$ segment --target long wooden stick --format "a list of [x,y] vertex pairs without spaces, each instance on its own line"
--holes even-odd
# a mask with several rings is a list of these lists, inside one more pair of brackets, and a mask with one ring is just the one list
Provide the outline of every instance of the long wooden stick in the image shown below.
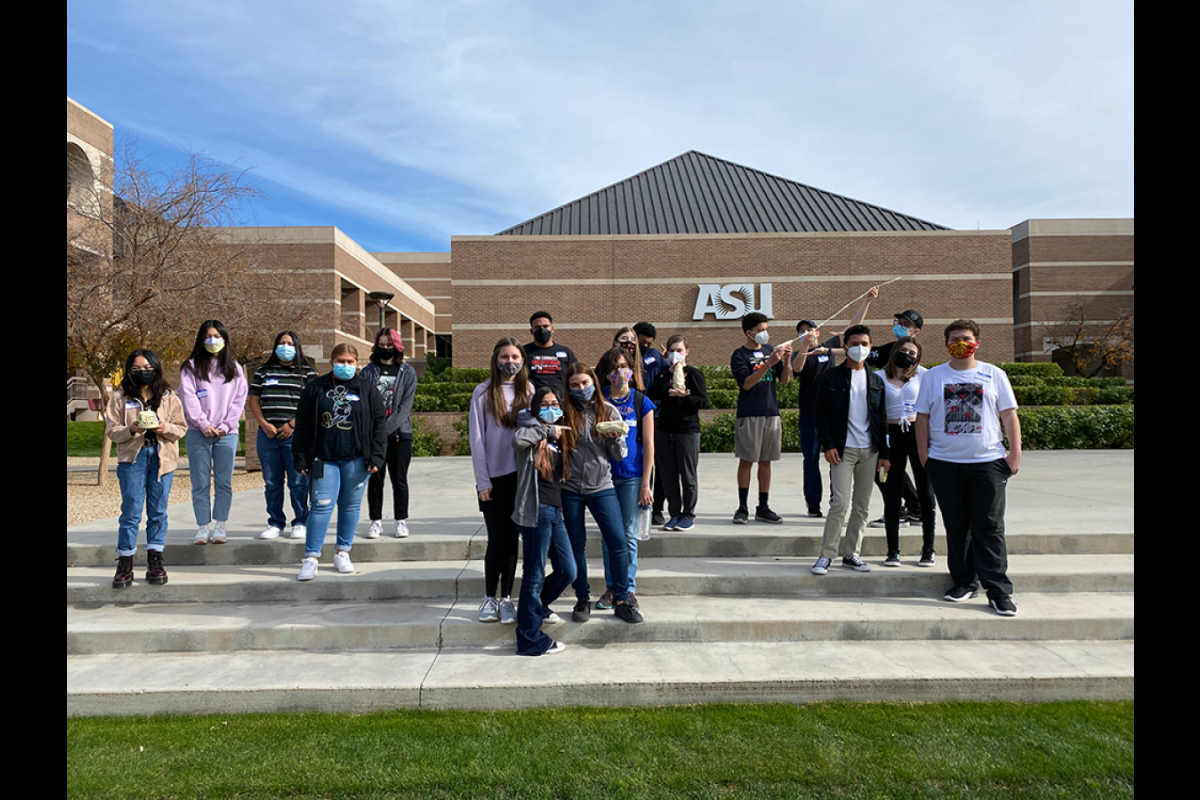
[[[817,326],[817,330],[821,329],[829,322],[840,314],[851,305],[861,299],[874,288],[879,288],[901,280],[903,276],[899,276],[886,282],[870,288],[840,308],[833,314],[819,325]],[[794,339],[789,343],[794,343],[799,342],[803,335]]]

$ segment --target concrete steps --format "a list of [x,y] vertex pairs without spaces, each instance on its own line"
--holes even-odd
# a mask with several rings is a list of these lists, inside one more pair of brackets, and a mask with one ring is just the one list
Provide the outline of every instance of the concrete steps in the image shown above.
[[[331,536],[316,581],[296,581],[303,543],[286,539],[257,541],[257,527],[231,527],[228,545],[192,546],[188,530],[171,532],[166,553],[170,584],[150,587],[136,570],[134,587],[112,590],[115,520],[67,531],[67,715],[240,712],[319,709],[361,712],[401,707],[468,708],[760,701],[1005,699],[1027,701],[1134,697],[1134,549],[1132,453],[1029,453],[1009,495],[1009,573],[1016,587],[1017,617],[1003,619],[988,609],[984,595],[957,605],[939,599],[949,583],[940,534],[936,567],[918,568],[919,528],[901,529],[903,567],[883,568],[884,531],[871,528],[861,547],[870,574],[835,567],[823,578],[811,574],[823,526],[784,505],[799,492],[780,490],[784,526],[732,526],[725,512],[702,511],[697,529],[683,534],[657,531],[640,549],[637,586],[645,623],[627,626],[605,610],[583,625],[569,621],[572,591],[554,606],[567,621],[544,629],[569,647],[560,656],[515,658],[513,626],[477,623],[487,535],[474,505],[469,459],[439,459],[427,470],[413,470],[413,494],[421,523],[408,540],[356,538],[352,555],[357,573],[341,576],[333,569]],[[728,480],[728,457],[701,457],[701,497],[717,497]],[[234,519],[256,519],[261,495],[235,495]],[[599,557],[588,561],[593,598],[604,589]]]

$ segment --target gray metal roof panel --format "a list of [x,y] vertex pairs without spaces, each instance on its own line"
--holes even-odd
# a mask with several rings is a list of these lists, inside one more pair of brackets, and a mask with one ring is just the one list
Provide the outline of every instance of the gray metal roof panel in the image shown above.
[[860,231],[947,230],[944,226],[766,173],[695,151],[689,152],[500,232],[500,235],[561,235]]

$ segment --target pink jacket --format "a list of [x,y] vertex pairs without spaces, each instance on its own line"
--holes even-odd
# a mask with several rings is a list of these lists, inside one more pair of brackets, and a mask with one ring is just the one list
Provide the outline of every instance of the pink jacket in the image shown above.
[[248,384],[240,365],[236,365],[236,378],[227,384],[219,374],[211,375],[206,379],[195,376],[189,366],[181,371],[179,391],[188,425],[188,429],[202,431],[211,425],[228,433],[237,434],[239,420],[243,412],[248,393]]

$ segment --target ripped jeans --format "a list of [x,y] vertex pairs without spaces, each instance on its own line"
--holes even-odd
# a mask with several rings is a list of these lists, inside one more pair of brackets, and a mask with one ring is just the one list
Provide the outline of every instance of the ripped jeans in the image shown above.
[[311,495],[306,538],[305,557],[320,557],[321,551],[336,502],[337,514],[336,550],[350,551],[360,516],[361,500],[368,476],[364,459],[360,457],[352,460],[323,462],[323,475],[318,478],[310,478]]

